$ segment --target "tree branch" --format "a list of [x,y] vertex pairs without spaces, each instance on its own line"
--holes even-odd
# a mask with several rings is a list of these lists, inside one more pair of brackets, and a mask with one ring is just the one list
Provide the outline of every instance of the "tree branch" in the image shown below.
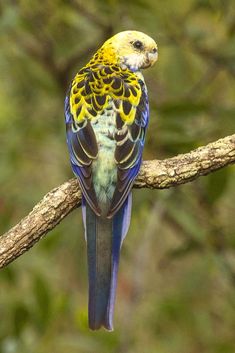
[[[0,237],[0,268],[5,266],[21,255],[31,247],[51,230],[75,208],[81,206],[81,192],[76,177],[66,182],[48,193],[44,197],[34,208],[31,212],[14,227]],[[143,162],[140,172],[134,184],[134,188],[147,188],[162,189],[171,187],[186,183],[196,179],[200,176],[206,175],[235,162],[235,134],[234,134],[197,149],[188,153],[164,160],[155,160]]]

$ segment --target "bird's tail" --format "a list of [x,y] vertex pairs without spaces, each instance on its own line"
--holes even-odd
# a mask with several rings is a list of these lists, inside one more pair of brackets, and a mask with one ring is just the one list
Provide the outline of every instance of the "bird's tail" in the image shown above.
[[89,280],[89,327],[94,330],[96,330],[103,326],[108,330],[113,330],[113,315],[117,282],[117,278],[120,252],[122,240],[123,240],[129,227],[131,207],[131,194],[130,194],[120,210],[116,213],[112,219],[108,219],[103,217],[98,217],[86,203],[86,211],[84,215],[86,220],[85,226],[86,230]]

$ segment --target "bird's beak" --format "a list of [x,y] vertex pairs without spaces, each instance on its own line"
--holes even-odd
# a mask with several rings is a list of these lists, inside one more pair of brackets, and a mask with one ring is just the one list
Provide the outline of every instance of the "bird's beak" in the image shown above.
[[148,52],[146,55],[145,61],[144,62],[142,66],[142,68],[148,68],[154,65],[155,63],[158,59],[158,53],[157,51],[155,52]]
[[147,55],[149,63],[150,61],[150,66],[154,65],[155,63],[158,59],[158,51],[154,52],[149,52]]

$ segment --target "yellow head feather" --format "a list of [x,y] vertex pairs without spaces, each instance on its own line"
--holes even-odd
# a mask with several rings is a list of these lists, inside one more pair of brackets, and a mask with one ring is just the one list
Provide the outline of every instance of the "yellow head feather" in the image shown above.
[[106,41],[103,45],[98,52],[99,56],[102,56],[104,60],[110,63],[115,64],[123,64],[132,69],[136,71],[137,70],[152,66],[156,61],[158,57],[158,53],[157,46],[156,42],[150,37],[142,32],[134,31],[124,31],[115,35]]

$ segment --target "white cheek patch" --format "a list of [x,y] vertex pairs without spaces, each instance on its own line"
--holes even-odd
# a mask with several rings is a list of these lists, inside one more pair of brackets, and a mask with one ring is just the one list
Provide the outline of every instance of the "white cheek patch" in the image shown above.
[[126,56],[124,56],[124,60],[123,63],[131,69],[135,71],[139,70],[143,65],[145,61],[145,56],[142,54],[133,53]]

